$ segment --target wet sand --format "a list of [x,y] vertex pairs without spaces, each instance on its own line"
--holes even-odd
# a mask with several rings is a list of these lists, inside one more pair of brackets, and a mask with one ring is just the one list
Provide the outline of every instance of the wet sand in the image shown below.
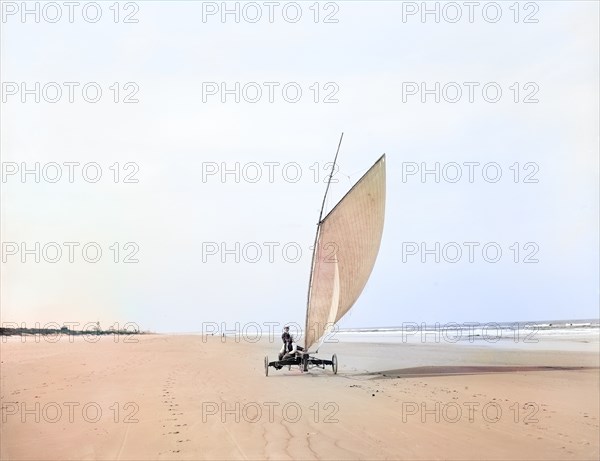
[[42,338],[2,338],[0,343],[1,363],[0,397],[2,406],[0,459],[470,459],[599,459],[599,356],[596,342],[579,351],[521,345],[511,348],[441,343],[427,344],[342,343],[323,345],[320,356],[327,359],[335,351],[340,363],[338,376],[329,369],[302,373],[297,369],[271,370],[265,378],[263,359],[267,353],[274,360],[280,345],[264,340],[254,343],[233,338],[163,335],[133,337],[102,337],[95,343],[64,336],[55,344]]

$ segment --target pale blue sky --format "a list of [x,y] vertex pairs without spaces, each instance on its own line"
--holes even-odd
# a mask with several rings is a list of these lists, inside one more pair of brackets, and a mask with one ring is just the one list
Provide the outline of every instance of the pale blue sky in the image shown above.
[[[330,208],[382,153],[387,153],[387,203],[384,235],[378,261],[364,293],[342,325],[348,327],[399,325],[403,322],[474,322],[598,317],[598,125],[598,4],[594,2],[538,2],[537,24],[514,23],[508,3],[502,3],[503,19],[492,25],[476,14],[474,23],[422,22],[416,16],[402,23],[402,2],[338,2],[337,24],[314,23],[306,2],[302,20],[293,25],[276,16],[275,23],[202,21],[202,2],[138,2],[137,24],[113,24],[108,3],[103,3],[103,20],[90,25],[77,16],[74,23],[21,22],[11,16],[1,26],[1,77],[3,82],[97,82],[105,90],[99,104],[88,104],[79,97],[75,103],[20,102],[18,94],[2,105],[2,162],[97,162],[103,169],[103,179],[94,185],[83,181],[35,184],[10,177],[2,184],[2,242],[98,242],[105,252],[99,264],[86,263],[79,255],[75,263],[21,263],[18,256],[8,256],[2,267],[2,321],[36,322],[99,321],[103,324],[132,322],[157,331],[200,331],[202,322],[303,322],[312,243],[325,184],[314,182],[311,164],[331,162],[341,131],[346,132],[339,159],[341,172],[328,200]],[[202,104],[202,82],[296,82],[305,90],[299,103],[289,104],[277,93],[276,103],[221,102],[216,96]],[[418,255],[402,262],[402,242],[437,242],[497,242],[504,251],[498,264],[486,263],[478,252],[474,263],[420,262]],[[478,91],[475,103],[421,102],[417,95],[402,103],[402,82],[482,82],[497,82],[504,94],[497,104],[486,103]],[[402,183],[402,163],[497,162],[504,173],[499,183],[488,183],[478,174],[474,182],[420,182],[417,175]],[[220,182],[215,175],[202,183],[202,167],[208,162],[299,163],[304,176],[296,183],[285,182],[277,168],[274,182]],[[227,243],[294,242],[304,250],[301,260],[290,264],[277,252],[274,262],[221,262],[218,255],[202,260],[202,242]],[[109,245],[131,241],[139,244],[138,264],[114,264]],[[114,104],[109,85],[134,81],[139,87],[138,104]],[[139,164],[138,184],[112,183],[110,167],[114,162]],[[513,103],[511,84],[533,82],[539,87],[537,104]],[[338,104],[313,103],[309,85],[336,82]],[[511,244],[532,242],[539,246],[536,264],[513,263]],[[516,162],[538,164],[537,183],[514,183],[509,167]]]

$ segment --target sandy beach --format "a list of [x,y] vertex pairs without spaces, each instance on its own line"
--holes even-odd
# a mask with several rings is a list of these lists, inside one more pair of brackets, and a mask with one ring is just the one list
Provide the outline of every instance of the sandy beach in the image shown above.
[[1,338],[1,392],[2,415],[0,456],[2,460],[57,459],[477,459],[597,459],[599,455],[599,359],[596,341],[577,351],[490,347],[442,343],[424,344],[344,343],[322,347],[324,359],[336,352],[340,364],[337,376],[328,369],[301,373],[296,369],[271,370],[266,378],[263,365],[264,356],[276,357],[279,345],[264,339],[258,342],[189,335],[146,335],[137,337],[102,336],[95,344],[80,337],[62,336],[56,343],[44,338]]

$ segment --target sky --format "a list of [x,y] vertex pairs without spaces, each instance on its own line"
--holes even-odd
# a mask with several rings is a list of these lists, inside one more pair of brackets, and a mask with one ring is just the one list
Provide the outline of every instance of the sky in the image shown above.
[[361,296],[340,327],[400,326],[404,323],[485,322],[599,317],[599,39],[597,2],[483,2],[471,7],[463,2],[259,2],[141,2],[82,2],[71,11],[64,2],[2,2],[0,74],[2,85],[1,126],[1,322],[39,325],[98,322],[103,326],[133,324],[157,332],[199,332],[216,323],[219,329],[304,321],[313,240],[327,177],[342,131],[344,137],[325,210],[330,209],[384,152],[387,157],[387,194],[384,232],[377,263]]

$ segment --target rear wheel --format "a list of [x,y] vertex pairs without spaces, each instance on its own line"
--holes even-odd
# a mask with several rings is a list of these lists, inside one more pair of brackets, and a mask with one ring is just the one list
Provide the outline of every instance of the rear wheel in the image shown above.
[[268,356],[265,356],[264,360],[265,370],[265,376],[268,376],[269,366]]
[[337,356],[335,353],[332,357],[332,369],[334,374],[337,374],[338,368],[338,363]]

